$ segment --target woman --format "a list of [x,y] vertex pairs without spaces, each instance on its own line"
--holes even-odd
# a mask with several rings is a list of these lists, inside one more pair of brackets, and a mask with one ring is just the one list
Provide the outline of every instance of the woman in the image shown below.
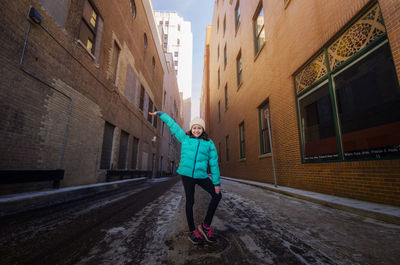
[[[194,244],[198,244],[203,242],[203,238],[208,242],[213,243],[217,242],[213,234],[211,226],[212,219],[221,198],[220,181],[220,175],[218,163],[218,155],[214,143],[208,137],[205,131],[205,124],[204,120],[197,118],[193,119],[190,124],[190,129],[186,134],[172,118],[165,113],[159,112],[149,112],[151,116],[160,115],[161,119],[170,129],[177,139],[181,144],[181,157],[179,166],[177,172],[181,175],[186,197],[186,214],[189,231],[189,240]],[[208,208],[208,210],[203,222],[196,228],[194,224],[193,213],[194,196],[196,183],[211,195],[211,199]],[[212,180],[208,177],[207,170],[208,164],[210,165]]]

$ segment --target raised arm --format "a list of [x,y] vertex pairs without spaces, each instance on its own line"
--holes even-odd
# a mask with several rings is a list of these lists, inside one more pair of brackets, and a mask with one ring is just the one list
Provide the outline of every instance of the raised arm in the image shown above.
[[167,114],[160,111],[156,111],[158,112],[149,112],[149,115],[155,116],[156,115],[160,115],[161,120],[165,122],[165,123],[170,129],[173,134],[174,134],[178,141],[182,143],[182,142],[186,136],[185,132],[184,132],[178,124],[168,115]]

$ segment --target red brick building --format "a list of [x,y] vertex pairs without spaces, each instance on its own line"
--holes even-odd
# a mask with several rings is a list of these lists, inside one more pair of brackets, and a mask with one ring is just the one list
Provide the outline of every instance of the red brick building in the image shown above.
[[[62,0],[57,2],[46,0],[0,1],[0,28],[2,35],[0,42],[0,99],[0,169],[65,169],[65,174],[61,186],[81,185],[104,181],[106,169],[127,169],[158,170],[158,142],[153,140],[155,135],[160,135],[160,121],[148,115],[149,111],[162,110],[163,90],[169,90],[163,85],[165,57],[160,45],[150,2],[145,0],[100,1],[96,0]],[[1,192],[10,192],[14,186],[1,186]],[[27,16],[31,6],[36,10],[36,16]],[[35,186],[27,183],[23,188]]]
[[209,133],[219,149],[222,175],[258,181],[328,194],[393,205],[400,205],[400,42],[400,0],[369,1],[365,0],[344,1],[260,0],[216,0],[215,4],[209,48],[209,78],[209,101],[203,100],[203,107],[209,103],[210,120]]

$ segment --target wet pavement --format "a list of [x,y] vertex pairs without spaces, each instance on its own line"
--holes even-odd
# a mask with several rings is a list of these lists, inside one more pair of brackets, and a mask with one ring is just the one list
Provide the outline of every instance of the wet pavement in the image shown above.
[[[228,180],[222,182],[223,196],[213,221],[213,226],[219,242],[212,244],[192,245],[187,238],[187,228],[184,206],[185,201],[182,185],[177,177],[163,182],[142,183],[122,189],[118,192],[97,195],[85,200],[80,200],[42,209],[0,218],[0,264],[261,264],[399,264],[400,256],[400,226],[357,215],[263,189]],[[200,223],[206,212],[209,196],[197,186],[196,190],[195,219],[196,223]]]

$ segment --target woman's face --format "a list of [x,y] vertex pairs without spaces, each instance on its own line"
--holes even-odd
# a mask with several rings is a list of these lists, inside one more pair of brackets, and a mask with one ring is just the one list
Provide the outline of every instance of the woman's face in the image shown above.
[[197,138],[198,137],[200,137],[203,132],[203,127],[199,125],[193,125],[191,129],[192,134]]

